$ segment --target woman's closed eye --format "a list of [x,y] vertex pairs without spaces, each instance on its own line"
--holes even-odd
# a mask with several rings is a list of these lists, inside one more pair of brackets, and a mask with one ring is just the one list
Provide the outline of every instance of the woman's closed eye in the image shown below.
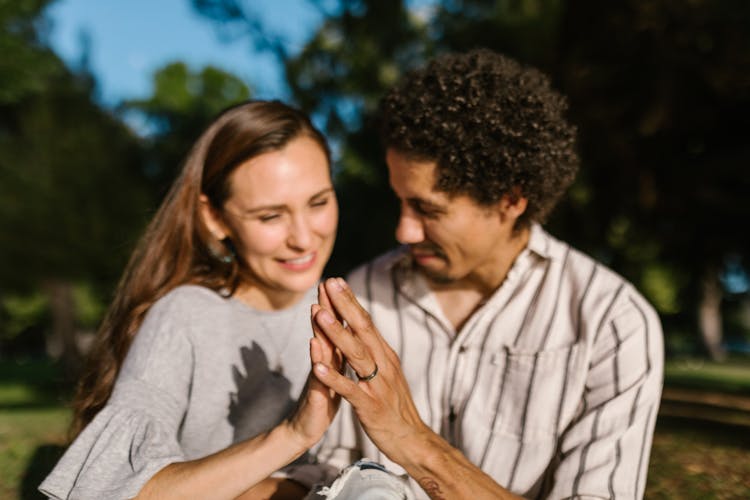
[[273,212],[266,212],[268,213],[263,213],[258,215],[258,220],[264,223],[267,223],[279,220],[281,217],[281,213]]
[[326,206],[329,202],[331,197],[327,196],[326,197],[320,198],[315,199],[310,202],[310,206],[314,208],[322,207]]

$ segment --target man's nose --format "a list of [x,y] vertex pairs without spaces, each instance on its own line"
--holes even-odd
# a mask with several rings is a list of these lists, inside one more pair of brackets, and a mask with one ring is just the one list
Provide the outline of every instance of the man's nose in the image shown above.
[[424,239],[424,228],[422,220],[408,208],[402,208],[397,228],[396,229],[396,240],[403,244],[413,244],[422,242]]

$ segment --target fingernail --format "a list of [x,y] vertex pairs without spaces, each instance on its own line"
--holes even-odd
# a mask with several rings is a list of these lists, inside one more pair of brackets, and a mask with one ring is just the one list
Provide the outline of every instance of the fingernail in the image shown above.
[[315,316],[322,322],[329,325],[334,323],[334,317],[325,309],[321,309],[319,313]]
[[348,286],[345,280],[344,279],[339,277],[340,278],[336,278],[340,288],[342,289],[346,289]]
[[326,375],[328,373],[328,369],[324,364],[320,363],[315,363],[314,368],[316,372],[322,375]]
[[335,278],[333,278],[329,280],[329,282],[331,286],[334,290],[338,290],[338,291],[342,290],[341,283],[340,285],[339,279]]

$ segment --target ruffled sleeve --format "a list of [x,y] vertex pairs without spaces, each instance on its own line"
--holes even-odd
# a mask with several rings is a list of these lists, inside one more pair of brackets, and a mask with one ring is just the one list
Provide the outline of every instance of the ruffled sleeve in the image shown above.
[[147,315],[130,349],[107,404],[86,427],[70,446],[50,474],[38,488],[42,493],[54,499],[126,499],[135,497],[150,478],[168,464],[186,460],[179,441],[180,426],[187,409],[194,366],[193,352],[188,333],[189,327],[183,307],[177,300],[162,300],[153,306]]
[[[118,385],[116,401],[103,408],[72,444],[50,474],[38,489],[50,498],[70,500],[79,499],[126,499],[135,497],[148,480],[168,464],[185,460],[177,439],[178,426],[174,423],[179,417],[180,410],[171,398],[152,387],[144,387],[144,383],[131,382]],[[134,400],[133,405],[123,403]]]

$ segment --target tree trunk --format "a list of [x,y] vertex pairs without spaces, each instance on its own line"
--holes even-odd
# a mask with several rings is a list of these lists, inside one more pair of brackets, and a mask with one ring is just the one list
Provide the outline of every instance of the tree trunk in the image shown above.
[[717,361],[722,361],[726,359],[727,354],[725,349],[722,344],[722,316],[721,312],[722,290],[717,271],[714,267],[710,267],[706,272],[702,281],[702,294],[698,314],[700,332],[704,345],[712,360]]
[[70,282],[62,280],[51,280],[44,283],[43,288],[49,299],[52,323],[52,329],[47,338],[47,353],[52,359],[60,360],[67,375],[76,378],[80,369],[83,357],[78,347],[76,340],[75,307],[73,292],[73,286]]

